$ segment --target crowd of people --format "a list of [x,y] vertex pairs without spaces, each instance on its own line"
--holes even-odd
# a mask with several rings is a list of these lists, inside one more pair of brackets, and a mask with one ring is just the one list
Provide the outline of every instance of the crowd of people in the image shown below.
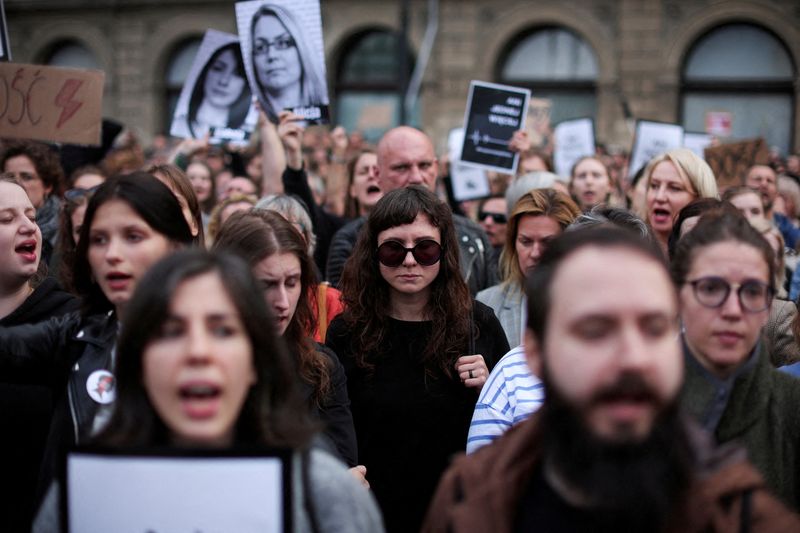
[[472,201],[455,200],[449,170],[426,133],[405,125],[387,131],[373,147],[357,132],[303,126],[299,116],[284,110],[272,122],[263,114],[248,147],[210,145],[207,138],[178,141],[159,137],[146,149],[125,132],[99,151],[69,151],[33,141],[0,139],[0,401],[3,531],[63,531],[63,458],[74,446],[102,446],[113,449],[288,449],[301,475],[292,487],[292,521],[296,531],[800,531],[800,323],[796,302],[800,289],[796,249],[800,242],[800,156],[774,157],[749,168],[741,185],[721,191],[711,167],[688,149],[674,149],[655,157],[629,181],[626,156],[599,150],[575,163],[570,176],[553,174],[550,158],[518,131],[509,146],[520,154],[518,175],[489,174],[491,195]]

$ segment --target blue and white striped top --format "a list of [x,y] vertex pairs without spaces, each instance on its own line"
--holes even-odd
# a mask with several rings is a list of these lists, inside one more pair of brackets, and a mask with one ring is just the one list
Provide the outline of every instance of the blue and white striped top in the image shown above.
[[466,448],[468,454],[491,442],[504,433],[507,429],[525,419],[539,408],[544,400],[544,387],[540,380],[532,374],[526,360],[524,348],[521,344],[503,356],[493,369],[482,389],[478,399],[470,426]]

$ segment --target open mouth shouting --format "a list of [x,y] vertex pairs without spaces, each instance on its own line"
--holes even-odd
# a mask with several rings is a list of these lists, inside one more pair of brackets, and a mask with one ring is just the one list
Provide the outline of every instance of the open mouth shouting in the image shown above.
[[37,241],[33,239],[29,239],[22,242],[15,247],[15,252],[27,263],[36,262],[37,258]]
[[107,283],[109,288],[114,291],[119,291],[126,290],[129,286],[133,278],[132,275],[121,272],[115,271],[107,273],[106,277]]
[[182,412],[190,419],[201,420],[212,418],[217,414],[222,394],[222,390],[220,386],[214,383],[207,381],[192,381],[182,384],[179,388],[180,403]]

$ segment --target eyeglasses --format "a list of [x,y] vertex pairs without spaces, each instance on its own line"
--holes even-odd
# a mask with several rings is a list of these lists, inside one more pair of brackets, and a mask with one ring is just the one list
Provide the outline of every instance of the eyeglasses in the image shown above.
[[428,238],[417,243],[411,248],[406,248],[396,241],[387,241],[380,245],[377,250],[377,256],[380,263],[387,267],[394,268],[399,267],[403,262],[410,251],[415,261],[422,266],[430,266],[435,264],[441,259],[442,248],[440,244]]
[[75,203],[80,203],[84,201],[88,201],[97,189],[98,189],[99,185],[86,189],[82,188],[75,188],[67,190],[64,194],[65,200]]
[[496,213],[480,211],[478,214],[478,220],[481,221],[485,220],[486,217],[491,217],[495,224],[505,224],[508,222],[506,214],[500,213]]
[[256,55],[264,55],[268,54],[271,47],[278,51],[284,51],[295,46],[295,41],[291,36],[285,35],[277,38],[272,41],[261,39],[255,43],[253,53]]
[[[710,276],[686,282],[692,286],[695,298],[702,305],[709,308],[719,308],[726,302],[732,289],[737,286],[720,277]],[[775,291],[767,284],[756,280],[749,280],[739,285],[736,291],[742,309],[748,312],[755,313],[763,311],[770,307],[771,301]]]

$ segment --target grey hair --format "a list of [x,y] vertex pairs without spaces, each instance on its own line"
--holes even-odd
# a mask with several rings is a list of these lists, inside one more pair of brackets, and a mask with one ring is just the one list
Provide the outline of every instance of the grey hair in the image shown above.
[[572,231],[577,229],[609,224],[626,228],[635,232],[645,239],[652,239],[653,237],[647,224],[640,218],[636,215],[624,209],[606,206],[601,204],[594,207],[590,210],[578,216],[566,229],[566,231]]
[[254,208],[257,209],[275,211],[291,223],[300,226],[301,232],[308,246],[308,252],[312,257],[316,244],[316,236],[313,231],[313,227],[311,219],[307,209],[303,202],[293,196],[282,194],[271,194],[263,197],[255,204]]
[[552,188],[556,181],[568,184],[562,177],[548,171],[533,171],[519,177],[512,182],[507,189],[505,195],[507,203],[508,216],[510,217],[511,211],[522,196],[534,189],[539,189]]

